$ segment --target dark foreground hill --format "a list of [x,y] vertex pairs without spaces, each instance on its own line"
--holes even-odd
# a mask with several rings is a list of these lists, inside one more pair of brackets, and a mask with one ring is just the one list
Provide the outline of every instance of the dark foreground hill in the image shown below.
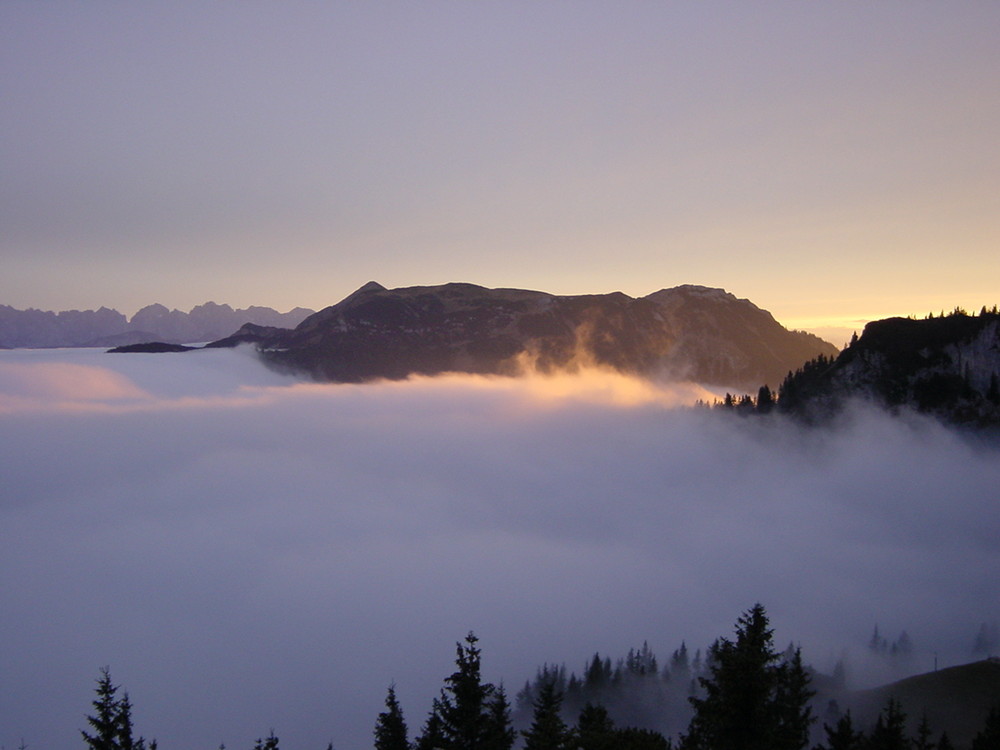
[[271,363],[327,381],[358,382],[379,378],[400,379],[415,374],[453,372],[511,375],[530,370],[549,372],[589,366],[607,367],[623,373],[747,388],[780,381],[785,373],[817,355],[834,356],[836,348],[809,333],[787,331],[767,312],[720,289],[690,286],[665,289],[637,300],[619,292],[599,295],[559,296],[537,291],[488,288],[460,283],[389,290],[372,281],[338,303],[308,317],[293,330],[248,325],[212,346],[229,346],[252,341]]
[[862,334],[834,359],[818,358],[787,377],[778,393],[781,410],[813,419],[825,417],[837,411],[849,398],[861,398],[892,409],[907,408],[934,415],[952,423],[983,426],[1000,424],[1000,313],[984,310],[977,316],[958,311],[946,316],[921,320],[894,318],[868,323]]
[[915,736],[917,727],[924,714],[935,738],[944,730],[958,748],[968,747],[976,733],[983,728],[989,711],[1000,703],[1000,659],[990,658],[985,660],[915,676],[869,690],[846,693],[839,701],[841,710],[850,710],[856,726],[869,727],[874,725],[880,712],[890,699],[897,700],[907,716],[907,729],[910,736]]
[[33,309],[20,310],[0,304],[0,348],[90,347],[112,347],[155,341],[178,344],[183,343],[211,341],[227,335],[246,323],[273,326],[295,326],[314,311],[298,307],[284,314],[267,307],[253,306],[243,309],[234,309],[228,305],[208,302],[187,312],[171,310],[160,304],[147,305],[129,319],[116,310],[103,307],[98,310],[52,312]]

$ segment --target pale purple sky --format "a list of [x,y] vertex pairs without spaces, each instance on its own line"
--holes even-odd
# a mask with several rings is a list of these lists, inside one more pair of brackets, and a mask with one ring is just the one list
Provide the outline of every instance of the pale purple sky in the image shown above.
[[0,304],[47,309],[116,307],[127,314],[154,301],[185,310],[204,301],[321,308],[373,278],[388,287],[461,281],[569,293],[621,291],[637,296],[684,282],[718,286],[754,301],[790,327],[847,330],[864,319],[997,303],[1000,256],[1000,4],[995,2],[759,3],[433,2],[417,3],[38,3],[11,0],[0,7]]

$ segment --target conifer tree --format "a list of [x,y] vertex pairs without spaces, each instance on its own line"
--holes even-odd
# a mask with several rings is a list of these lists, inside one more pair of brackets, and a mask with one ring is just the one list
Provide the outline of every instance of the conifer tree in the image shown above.
[[445,739],[443,735],[441,719],[438,710],[438,701],[434,700],[434,706],[425,723],[422,732],[420,736],[414,744],[415,750],[436,750],[445,747]]
[[465,639],[465,645],[457,644],[456,671],[445,680],[446,684],[439,701],[439,714],[441,719],[442,733],[447,742],[447,746],[456,750],[480,750],[487,728],[486,716],[488,708],[488,702],[493,690],[492,686],[481,681],[481,650],[477,647],[478,639],[471,631]]
[[258,738],[254,746],[254,750],[279,750],[279,740],[272,728],[267,738]]
[[776,747],[792,750],[806,747],[809,741],[810,728],[814,720],[809,702],[815,693],[809,687],[810,679],[802,663],[800,648],[795,648],[790,660],[780,666],[775,701],[777,728]]
[[676,682],[680,685],[685,685],[690,678],[691,670],[686,643],[682,641],[681,646],[672,653],[669,664],[669,675],[671,680]]
[[117,697],[118,686],[113,685],[110,675],[109,668],[105,667],[101,669],[101,675],[97,682],[97,686],[95,690],[97,697],[93,700],[94,714],[86,718],[94,733],[90,734],[85,731],[81,733],[90,750],[119,750],[118,742],[120,714],[120,703]]
[[916,731],[916,736],[912,744],[913,750],[936,750],[936,744],[931,739],[932,733],[926,712],[924,712]]
[[990,711],[987,717],[985,725],[977,734],[972,741],[971,750],[1000,750],[1000,704],[996,704]]
[[589,694],[593,695],[599,692],[607,685],[610,680],[611,674],[611,667],[610,660],[601,660],[599,653],[595,653],[591,661],[586,670],[584,677],[584,685]]
[[832,728],[828,725],[824,726],[826,737],[826,746],[821,746],[821,750],[863,750],[864,735],[854,730],[851,714],[848,710]]
[[[131,715],[131,703],[126,692],[120,700],[117,696],[118,688],[111,680],[109,668],[103,667],[95,691],[97,696],[93,702],[94,714],[86,718],[93,732],[80,731],[84,740],[90,750],[145,750],[145,740],[141,737],[134,739]],[[155,750],[156,745],[154,741],[151,745],[151,750]]]
[[[705,696],[689,698],[695,712],[681,746],[685,750],[798,750],[805,746],[809,724],[813,721],[806,704],[812,693],[808,688],[808,676],[802,668],[800,658],[796,666],[779,663],[779,657],[773,650],[772,634],[763,605],[757,604],[738,619],[735,642],[721,637],[710,647],[708,655],[708,676],[699,678]],[[806,739],[802,738],[804,724]]]
[[588,703],[582,710],[578,718],[576,726],[573,731],[573,750],[617,750],[615,727],[606,709],[602,706]]
[[[128,693],[124,692],[121,700],[119,704],[118,715],[118,745],[121,750],[145,750],[145,743],[144,738],[140,737],[137,739],[133,739],[133,727],[131,715],[131,704]],[[155,740],[152,747],[155,749]]]
[[759,388],[756,403],[756,408],[759,413],[768,413],[772,411],[774,404],[774,400],[773,395],[769,387],[765,384]]
[[542,685],[534,705],[533,721],[529,729],[522,732],[525,741],[523,750],[568,750],[570,737],[568,728],[560,715],[562,695],[551,680]]
[[374,731],[375,739],[375,750],[409,750],[408,731],[404,718],[395,693],[395,685],[390,685],[385,699],[386,711],[379,713]]
[[510,709],[505,692],[491,684],[483,682],[481,676],[481,654],[476,636],[470,631],[463,644],[457,644],[456,671],[446,678],[440,697],[435,699],[433,709],[421,737],[416,746],[418,750],[441,748],[445,750],[509,750],[514,741],[510,723]]
[[501,683],[495,690],[488,707],[486,731],[483,746],[484,750],[511,750],[517,736],[512,726],[510,704],[504,687]]
[[890,698],[879,716],[866,745],[866,750],[909,750],[910,742],[905,733],[905,727],[906,715],[903,711],[901,705],[894,699]]

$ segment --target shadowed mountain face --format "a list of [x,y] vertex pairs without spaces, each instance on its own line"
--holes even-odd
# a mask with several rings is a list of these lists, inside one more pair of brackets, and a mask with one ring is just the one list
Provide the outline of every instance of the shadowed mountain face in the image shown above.
[[810,334],[785,330],[769,313],[720,289],[689,286],[665,289],[638,300],[618,292],[604,295],[558,296],[536,291],[485,288],[463,283],[389,290],[372,281],[339,303],[308,317],[293,330],[248,326],[211,346],[229,346],[244,342],[256,343],[270,362],[331,382],[358,382],[377,378],[400,379],[410,375],[455,372],[513,375],[528,370],[550,372],[596,365],[635,375],[693,380],[707,384],[754,389],[765,383],[777,384],[787,372],[819,354],[834,356],[836,348]]

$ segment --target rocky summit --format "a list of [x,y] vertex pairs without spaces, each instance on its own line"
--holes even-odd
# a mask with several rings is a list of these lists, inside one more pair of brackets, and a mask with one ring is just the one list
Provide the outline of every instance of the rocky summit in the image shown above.
[[748,389],[780,382],[788,372],[819,355],[835,356],[835,347],[811,334],[786,330],[766,311],[723,290],[689,285],[659,291],[638,299],[619,292],[595,295],[560,296],[538,291],[488,288],[466,283],[388,289],[371,281],[340,302],[311,315],[293,329],[249,325],[209,346],[231,346],[248,342],[256,344],[269,363],[326,381],[357,382],[450,372],[513,375],[529,371],[546,373],[600,366],[628,374]]

